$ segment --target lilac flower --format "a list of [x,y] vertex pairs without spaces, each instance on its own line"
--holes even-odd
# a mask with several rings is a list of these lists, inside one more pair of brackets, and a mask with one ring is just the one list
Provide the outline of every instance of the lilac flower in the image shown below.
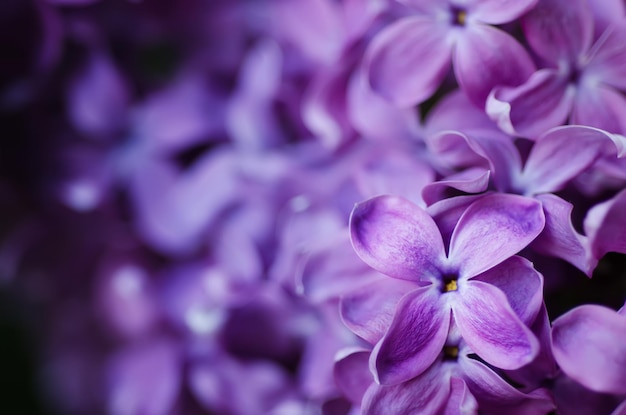
[[552,339],[554,356],[562,371],[577,382],[594,391],[626,396],[626,308],[617,313],[605,307],[594,305],[583,305],[572,310],[555,320],[553,324]]
[[[391,325],[382,338],[370,337],[376,345],[371,358],[377,381],[383,384],[395,384],[406,381],[424,372],[443,348],[447,338],[452,313],[462,335],[469,345],[487,361],[498,367],[510,369],[517,368],[531,361],[537,352],[537,340],[514,312],[502,291],[488,282],[473,278],[496,266],[526,246],[541,232],[543,225],[541,206],[538,202],[512,195],[491,195],[481,199],[467,209],[459,221],[452,236],[448,254],[436,224],[426,212],[402,198],[386,196],[377,197],[357,205],[352,213],[350,227],[354,247],[358,255],[373,268],[393,278],[381,293],[389,297],[381,301],[402,297],[397,304]],[[367,308],[350,310],[350,304],[344,303],[344,320],[353,320],[356,327],[368,324]],[[376,302],[382,291],[370,290],[362,294]],[[348,317],[352,311],[358,313],[353,317]],[[503,264],[502,274],[507,269]]]
[[458,414],[476,414],[480,408],[481,413],[489,414],[508,413],[513,414],[542,413],[550,411],[554,406],[546,389],[538,388],[528,393],[521,392],[509,384],[492,369],[476,357],[464,342],[456,346],[451,345],[446,347],[427,371],[415,378],[399,385],[379,385],[374,382],[367,368],[369,351],[358,349],[347,349],[337,362],[335,368],[337,383],[354,404],[361,405],[361,414],[372,415],[389,413]]
[[522,21],[527,40],[533,49],[549,66],[534,73],[522,86],[499,86],[492,91],[487,104],[487,111],[503,130],[511,134],[533,138],[550,128],[564,123],[569,118],[570,123],[602,128],[610,132],[624,133],[626,129],[623,120],[626,109],[626,103],[620,91],[626,89],[626,53],[622,40],[626,33],[626,22],[612,23],[593,44],[593,15],[586,1],[541,0],[537,5]]
[[545,230],[532,245],[542,252],[565,259],[590,275],[600,257],[589,254],[587,238],[575,231],[570,219],[572,204],[551,193],[563,189],[567,183],[598,160],[623,157],[626,149],[626,142],[622,136],[610,134],[594,128],[579,126],[567,126],[552,129],[539,136],[523,164],[521,154],[510,139],[482,130],[466,134],[450,131],[441,132],[430,139],[429,144],[433,150],[452,154],[449,159],[454,160],[455,155],[467,152],[483,158],[487,163],[474,162],[481,167],[473,170],[468,169],[445,180],[425,186],[424,197],[427,202],[432,203],[440,198],[448,186],[467,192],[479,193],[488,189],[485,171],[489,170],[489,178],[495,190],[526,195],[541,201],[546,219]]
[[475,104],[481,108],[491,89],[497,85],[515,86],[523,82],[535,70],[532,61],[521,45],[508,34],[491,26],[512,21],[534,6],[536,0],[512,1],[436,1],[404,0],[410,15],[398,20],[379,33],[370,45],[365,64],[369,79],[374,90],[401,107],[409,106],[423,101],[431,96],[447,73],[452,55],[456,78],[461,88]]

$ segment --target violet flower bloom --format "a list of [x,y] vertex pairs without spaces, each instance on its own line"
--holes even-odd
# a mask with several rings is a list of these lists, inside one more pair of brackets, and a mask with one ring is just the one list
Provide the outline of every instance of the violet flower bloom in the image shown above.
[[471,1],[402,0],[413,14],[398,20],[379,33],[373,40],[370,46],[365,63],[370,82],[374,90],[401,107],[410,106],[423,101],[431,96],[448,72],[451,56],[457,81],[472,102],[482,107],[491,89],[497,85],[515,86],[525,81],[534,71],[534,66],[529,56],[522,46],[508,34],[489,25],[506,23],[512,21],[533,7],[537,0],[507,1],[495,1],[491,0]]
[[[511,140],[498,136],[483,135],[477,136],[455,132],[442,132],[428,141],[433,151],[460,153],[464,151],[481,157],[488,161],[489,179],[497,191],[521,194],[538,200],[542,203],[546,221],[545,229],[533,245],[541,252],[567,260],[590,276],[600,256],[589,254],[587,238],[576,231],[571,222],[572,204],[551,193],[561,190],[576,176],[590,167],[599,159],[623,157],[626,153],[626,141],[623,136],[611,134],[591,127],[575,126],[566,126],[552,129],[538,137],[526,160],[522,164],[522,156]],[[485,179],[485,166],[481,163],[481,169],[467,170],[462,173],[424,187],[424,199],[431,204],[440,199],[447,187],[477,194],[488,189],[489,181]],[[470,177],[469,172],[478,174]]]
[[335,366],[335,378],[338,385],[354,405],[361,405],[361,414],[372,415],[417,413],[430,415],[451,414],[459,415],[464,414],[499,414],[503,413],[519,415],[546,413],[555,408],[547,389],[537,388],[527,394],[515,388],[482,361],[461,341],[455,346],[446,346],[432,365],[421,375],[405,383],[394,385],[379,385],[374,383],[368,368],[369,351],[355,348],[345,350],[339,358]]
[[596,305],[583,305],[572,310],[555,320],[553,324],[552,339],[554,356],[562,371],[570,377],[589,389],[598,392],[626,396],[626,308],[616,312],[608,308]]
[[533,10],[521,20],[528,41],[534,51],[547,62],[548,67],[537,71],[524,84],[512,87],[504,86],[496,87],[490,94],[486,107],[487,111],[503,130],[511,134],[533,138],[548,129],[564,123],[569,118],[570,123],[597,127],[612,132],[626,133],[626,101],[620,91],[626,90],[626,51],[623,40],[626,35],[626,21],[623,16],[615,16],[617,22],[610,25],[593,44],[594,19],[586,0],[541,0]]
[[[397,384],[418,376],[430,366],[445,344],[453,313],[461,334],[467,343],[490,364],[505,369],[519,368],[533,359],[538,351],[537,339],[515,313],[504,293],[489,281],[480,281],[474,277],[496,266],[528,245],[543,229],[543,215],[540,204],[536,201],[512,195],[490,195],[479,200],[468,208],[459,220],[451,239],[448,253],[436,224],[426,212],[403,198],[387,196],[377,197],[357,205],[351,216],[350,227],[353,245],[358,255],[373,268],[393,278],[385,287],[384,294],[397,299],[399,295],[403,295],[396,308],[392,323],[382,339],[370,336],[376,345],[371,360],[377,382],[384,384]],[[367,307],[359,309],[357,301],[353,310],[350,303],[344,303],[342,313],[346,322],[352,321],[357,331],[364,326],[366,334],[371,311]],[[363,295],[379,297],[379,290]],[[507,266],[503,264],[501,272],[506,274]]]

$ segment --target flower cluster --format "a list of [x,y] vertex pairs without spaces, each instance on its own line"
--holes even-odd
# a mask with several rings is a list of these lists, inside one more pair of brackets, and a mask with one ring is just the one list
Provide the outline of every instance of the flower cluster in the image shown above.
[[0,87],[0,115],[6,130],[0,144],[0,208],[7,219],[0,229],[0,283],[16,295],[38,334],[44,401],[65,414],[158,415],[375,415],[414,414],[437,415],[626,415],[626,3],[618,0],[11,0],[1,6],[6,62]]

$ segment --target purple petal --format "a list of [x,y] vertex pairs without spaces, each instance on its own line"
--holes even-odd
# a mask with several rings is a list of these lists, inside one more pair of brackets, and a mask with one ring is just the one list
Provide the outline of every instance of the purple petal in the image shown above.
[[588,49],[591,43],[593,34],[593,19],[586,0],[540,0],[536,7],[522,18],[522,24],[526,38],[534,51],[541,57],[547,61],[556,64],[564,59],[569,62],[575,62],[578,57]]
[[465,133],[477,133],[493,135],[494,134],[502,134],[492,121],[486,115],[481,109],[472,104],[464,93],[459,90],[455,90],[440,99],[437,103],[428,113],[424,128],[426,136],[434,135],[443,131],[461,131]]
[[374,371],[377,383],[384,385],[392,385],[405,382],[423,373],[436,359],[441,352],[447,338],[450,321],[450,308],[440,300],[441,296],[437,289],[430,285],[412,291],[400,300],[392,323],[384,337],[376,346],[372,353],[370,364]]
[[103,53],[95,53],[89,60],[79,75],[74,80],[69,89],[68,95],[70,117],[76,128],[82,132],[99,137],[117,132],[125,125],[129,102],[129,95],[127,85],[121,74],[117,69],[111,59]]
[[540,203],[532,199],[516,195],[504,194],[492,194],[483,197],[469,206],[460,219],[452,236],[450,246],[449,261],[453,268],[458,269],[460,278],[470,278],[493,267],[526,247],[543,229],[545,220],[542,208]]
[[468,207],[477,200],[485,196],[484,194],[478,195],[458,196],[442,200],[432,205],[427,208],[428,213],[432,216],[440,230],[443,240],[448,244],[459,219]]
[[573,205],[557,196],[552,194],[543,194],[535,197],[542,202],[543,207],[546,218],[546,224],[544,230],[538,238],[533,242],[532,247],[543,254],[554,256],[565,260],[569,262],[591,277],[593,271],[598,261],[591,258],[588,252],[588,242],[587,238],[576,231],[571,221],[571,213],[573,209]]
[[453,61],[456,78],[461,88],[475,105],[483,108],[490,91],[495,87],[500,85],[509,86],[516,86],[524,83],[534,71],[534,64],[525,49],[512,37],[499,29],[489,26],[477,24],[468,26],[466,31],[458,39],[454,51]]
[[398,20],[379,33],[373,40],[367,53],[366,66],[370,83],[374,91],[380,94],[401,107],[408,107],[423,101],[430,97],[437,88],[449,70],[451,49],[453,45],[446,39],[449,29],[446,25],[425,17],[409,17]]
[[517,18],[535,6],[538,0],[472,0],[467,2],[467,10],[470,15],[478,21],[495,25],[509,22]]
[[397,385],[371,385],[363,399],[362,415],[416,414],[437,414],[445,405],[450,392],[450,376],[448,371],[444,369],[441,364],[434,364],[422,375],[405,383]]
[[476,152],[470,145],[470,141],[467,135],[463,133],[455,131],[444,130],[428,137],[426,141],[429,151],[435,155],[435,162],[453,171],[460,170],[470,167],[481,167],[485,169],[489,168],[488,162],[480,152]]
[[342,357],[339,357],[334,366],[334,378],[337,385],[341,391],[353,404],[360,405],[362,399],[368,388],[372,385],[374,380],[369,368],[369,362],[370,350],[350,349],[342,352]]
[[353,209],[350,219],[350,230],[353,247],[361,259],[373,268],[387,275],[396,278],[417,281],[423,275],[436,271],[445,258],[443,243],[438,229],[432,218],[423,210],[404,198],[388,196],[380,196],[358,204]]
[[148,145],[161,151],[170,152],[175,152],[197,144],[211,135],[223,130],[225,101],[218,93],[207,87],[206,80],[200,74],[192,73],[184,73],[179,78],[172,81],[167,87],[152,94],[146,100],[137,110],[134,120],[134,133]]
[[304,261],[298,282],[298,290],[313,302],[322,302],[331,298],[337,298],[344,294],[351,293],[356,289],[377,280],[382,279],[389,280],[385,276],[369,268],[355,253],[350,243],[348,232],[342,232],[340,237],[326,245],[324,249],[312,249]]
[[461,333],[468,346],[487,362],[501,369],[517,369],[531,362],[539,351],[539,344],[532,332],[525,326],[510,306],[504,293],[497,288],[481,281],[471,280],[465,282],[460,286],[453,305],[453,315]]
[[416,284],[407,281],[385,278],[382,280],[376,281],[357,289],[346,295],[341,299],[340,306],[341,316],[345,325],[356,334],[373,345],[380,340],[391,325],[398,303],[404,295],[417,288]]
[[486,191],[489,183],[490,171],[479,168],[470,168],[459,173],[451,175],[444,179],[425,186],[422,193],[425,202],[429,205],[434,203],[447,197],[447,193],[451,188],[466,193],[480,193]]
[[450,378],[450,395],[447,402],[444,413],[441,415],[472,415],[478,413],[478,403],[472,393],[470,392],[466,383],[463,379],[455,377]]
[[626,337],[626,318],[612,310],[598,305],[584,305],[570,311],[553,322],[552,338],[554,356],[561,369],[570,377],[593,391],[616,394],[626,394]]
[[589,5],[594,17],[594,38],[597,39],[610,26],[614,24],[620,24],[626,14],[626,6],[622,0],[588,0]]
[[593,47],[591,54],[591,58],[588,64],[585,68],[585,73],[591,75],[596,79],[601,79],[603,84],[604,83],[619,89],[626,89],[626,50],[623,40],[626,36],[626,23],[623,22],[624,16],[620,16],[621,21],[610,26]]
[[518,256],[514,256],[499,265],[479,275],[474,279],[488,283],[498,288],[505,293],[509,303],[516,314],[525,324],[529,326],[534,322],[543,303],[543,276],[535,270],[532,263],[523,257]]
[[599,259],[603,257],[607,252],[613,252],[626,253],[626,190],[623,190],[611,199],[595,206],[588,212],[584,222],[584,228],[590,242],[592,251],[594,258]]
[[477,398],[481,409],[487,413],[519,415],[536,414],[546,414],[555,409],[549,391],[545,389],[536,389],[532,392],[527,394],[520,391],[509,384],[486,365],[476,360],[467,358],[460,358],[459,363],[464,373],[464,379]]
[[114,356],[108,367],[109,405],[109,413],[117,414],[138,413],[149,415],[165,415],[171,413],[181,385],[181,364],[176,347],[168,341],[155,339],[140,345],[130,346]]
[[518,135],[534,139],[548,129],[562,124],[566,119],[573,105],[574,87],[568,87],[567,78],[555,70],[551,69],[541,69],[536,72],[523,84],[517,87],[496,87],[487,98],[486,111],[489,115],[503,130],[512,135]]
[[560,190],[567,182],[588,168],[599,156],[607,154],[617,154],[621,145],[621,140],[619,136],[614,136],[604,131],[594,128],[582,126],[566,126],[553,129],[538,138],[529,155],[520,180],[525,189],[527,194],[535,194]]
[[597,84],[597,81],[591,80],[586,84],[582,85],[578,88],[573,108],[571,119],[571,123],[585,125],[600,128],[613,133],[626,133],[626,123],[624,119],[626,116],[626,100],[621,92],[615,91],[614,89]]
[[394,137],[414,137],[419,131],[417,112],[412,108],[403,109],[399,108],[372,90],[363,67],[359,68],[352,78],[348,86],[347,98],[348,102],[348,116],[354,128],[365,137],[384,140]]

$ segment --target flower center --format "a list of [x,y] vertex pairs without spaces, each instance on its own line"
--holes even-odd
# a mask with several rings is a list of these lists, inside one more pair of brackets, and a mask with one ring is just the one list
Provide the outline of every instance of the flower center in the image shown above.
[[467,11],[459,7],[453,6],[451,9],[452,23],[453,25],[458,26],[465,26],[467,18]]
[[443,278],[442,292],[444,293],[446,292],[457,291],[458,289],[458,283],[457,285],[458,276],[456,275],[448,275]]
[[458,357],[459,350],[457,346],[444,346],[443,351],[444,356],[444,360],[451,360],[455,361],[459,358]]

